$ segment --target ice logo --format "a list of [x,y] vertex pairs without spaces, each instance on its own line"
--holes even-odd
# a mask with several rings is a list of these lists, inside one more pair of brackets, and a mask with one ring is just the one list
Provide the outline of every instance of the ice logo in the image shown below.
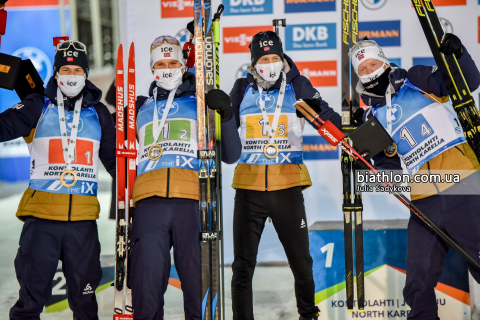
[[[66,118],[66,128],[68,132],[70,132],[73,126],[73,115],[67,115]],[[78,131],[77,130],[78,134],[83,128],[83,121],[81,117],[79,118]]]
[[384,6],[387,1],[388,0],[362,0],[363,5],[368,9],[372,10],[376,10],[379,9]]
[[[168,113],[168,116],[175,114],[179,109],[179,105],[174,101],[173,100],[172,105]],[[160,117],[163,116],[163,113],[165,109],[167,103],[165,102],[161,104],[159,108],[156,109],[159,111],[157,111]]]
[[49,80],[52,75],[52,64],[50,60],[46,54],[41,50],[37,48],[33,47],[24,47],[15,51],[12,55],[19,57],[23,59],[30,59],[43,81],[46,82]]
[[[271,108],[275,105],[275,98],[273,95],[269,94],[262,94],[262,98],[264,99],[265,103],[265,109],[267,110]],[[256,100],[256,105],[260,107],[260,95]]]
[[67,85],[70,86],[76,86],[77,84],[76,80],[75,82],[68,80],[67,81]]
[[236,72],[236,74],[235,79],[242,78],[246,77],[248,73],[247,67],[251,65],[248,63],[246,63],[242,65],[241,66]]
[[392,124],[395,124],[401,119],[402,115],[402,109],[399,104],[394,104],[392,107],[392,117],[393,119]]

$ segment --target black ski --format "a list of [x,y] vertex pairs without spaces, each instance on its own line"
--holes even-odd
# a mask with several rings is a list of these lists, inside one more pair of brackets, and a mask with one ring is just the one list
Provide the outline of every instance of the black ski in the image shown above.
[[436,63],[442,75],[442,78],[449,94],[453,106],[456,111],[465,135],[467,141],[475,153],[480,161],[480,118],[479,113],[455,55],[444,55],[438,49],[444,35],[444,31],[433,4],[430,0],[413,0],[412,1],[417,15]]

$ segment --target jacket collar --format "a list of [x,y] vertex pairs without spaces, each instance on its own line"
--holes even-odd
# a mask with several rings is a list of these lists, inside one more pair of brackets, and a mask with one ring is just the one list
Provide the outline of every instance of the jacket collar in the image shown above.
[[[188,95],[195,94],[196,90],[196,86],[195,75],[189,72],[184,72],[182,79],[182,83],[177,89],[175,94],[175,98],[176,98]],[[156,86],[157,88],[157,95],[156,100],[164,100],[168,99],[169,91],[157,86],[156,82],[153,81],[150,86],[149,93],[149,97],[153,96],[153,91]]]
[[[64,96],[64,105],[66,110],[73,110],[75,102],[83,95],[82,108],[89,106],[95,105],[99,103],[102,96],[102,91],[98,88],[91,82],[87,79],[85,82],[85,86],[81,93],[75,97],[71,98]],[[46,89],[44,91],[45,96],[54,104],[57,105],[57,87],[58,89],[57,80],[53,75],[48,82]]]

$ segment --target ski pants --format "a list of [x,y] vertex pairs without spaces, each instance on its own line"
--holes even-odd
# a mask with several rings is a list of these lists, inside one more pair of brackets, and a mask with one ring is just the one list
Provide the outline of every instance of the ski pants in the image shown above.
[[295,280],[294,285],[298,311],[304,318],[319,312],[314,300],[315,289],[312,269],[313,263],[309,250],[309,242],[303,194],[301,186],[283,190],[266,192],[238,189],[236,191],[233,226],[234,244],[234,261],[232,265],[233,274],[232,281],[232,303],[234,320],[254,320],[253,309],[252,282],[260,240],[267,217],[271,218],[274,227],[284,248],[291,269]]
[[102,272],[100,264],[100,246],[96,221],[92,220],[86,221],[58,221],[48,220],[32,217],[28,217],[25,222],[20,236],[19,247],[15,260],[15,268],[18,281],[20,285],[19,298],[15,304],[10,310],[9,316],[11,320],[40,320],[39,316],[52,294],[52,281],[55,275],[59,260],[62,260],[62,267],[68,289],[68,301],[74,320],[98,320],[98,309],[95,292],[102,278]]
[[171,266],[171,260],[170,251],[173,245],[175,266],[180,279],[184,298],[185,320],[201,320],[201,276],[199,230],[199,205],[197,200],[173,198],[151,197],[136,202],[131,237],[133,241],[131,252],[131,265],[129,280],[132,290],[132,298],[135,320],[161,320],[164,316],[164,295],[167,289]]
[[[403,293],[406,303],[412,308],[408,315],[408,320],[438,320],[438,311],[434,287],[436,286],[442,272],[448,249],[453,250],[438,236],[416,216],[412,212],[407,229],[408,235],[406,273],[406,283]],[[480,242],[480,178],[475,174],[462,180],[460,184],[447,189],[450,193],[469,184],[471,188],[476,188],[479,193],[475,195],[459,194],[448,194],[442,193],[412,202],[441,229],[460,245],[468,254],[479,262]],[[469,265],[470,272],[476,281],[480,283],[480,274]]]

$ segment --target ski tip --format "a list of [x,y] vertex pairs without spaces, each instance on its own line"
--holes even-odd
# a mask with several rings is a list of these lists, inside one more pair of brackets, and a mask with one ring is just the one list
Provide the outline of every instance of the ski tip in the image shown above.
[[348,309],[348,312],[351,313],[353,312],[353,309]]
[[134,42],[132,42],[130,46],[130,51],[133,51],[134,49]]
[[361,313],[364,313],[366,311],[363,309],[359,309],[360,314]]

